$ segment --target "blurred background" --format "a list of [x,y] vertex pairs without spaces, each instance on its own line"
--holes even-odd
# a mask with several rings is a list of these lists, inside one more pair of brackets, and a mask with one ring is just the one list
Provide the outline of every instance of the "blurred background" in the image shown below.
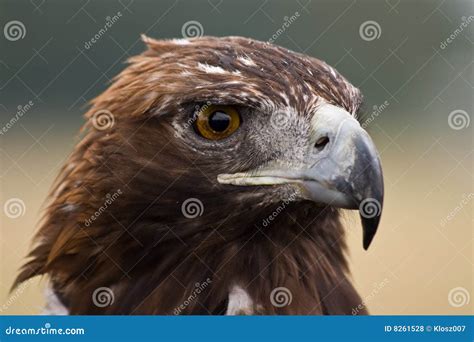
[[353,279],[366,305],[373,314],[473,314],[473,308],[473,140],[473,101],[474,3],[470,0],[437,1],[416,0],[340,0],[336,1],[304,0],[289,1],[277,0],[165,0],[161,1],[113,0],[106,1],[0,0],[0,205],[0,314],[37,314],[42,308],[44,280],[34,279],[9,294],[10,286],[29,248],[41,211],[42,204],[60,167],[75,144],[88,102],[103,91],[112,78],[123,69],[127,58],[143,51],[144,47],[138,36],[143,33],[155,38],[178,38],[203,34],[216,36],[239,35],[266,41],[325,60],[363,91],[366,108],[360,120],[373,138],[380,152],[385,175],[386,201],[379,232],[369,251],[363,251],[358,217],[347,213],[349,253]]

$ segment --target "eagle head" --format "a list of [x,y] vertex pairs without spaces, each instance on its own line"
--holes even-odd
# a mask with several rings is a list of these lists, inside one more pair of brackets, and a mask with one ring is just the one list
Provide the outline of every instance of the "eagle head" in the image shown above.
[[[383,202],[383,184],[381,167],[375,146],[355,117],[363,99],[360,92],[333,68],[322,61],[269,44],[241,37],[204,37],[185,40],[155,40],[143,36],[147,51],[130,59],[130,65],[116,77],[112,85],[92,102],[81,139],[61,171],[51,193],[48,206],[28,262],[18,277],[17,283],[39,274],[48,274],[54,294],[69,313],[96,314],[248,313],[347,314],[361,301],[348,279],[343,231],[338,208],[359,209],[364,232],[363,245],[368,247],[377,229]],[[95,294],[101,288],[110,289],[114,300],[108,306],[97,305]],[[284,306],[275,301],[275,289],[285,289],[291,300]]]

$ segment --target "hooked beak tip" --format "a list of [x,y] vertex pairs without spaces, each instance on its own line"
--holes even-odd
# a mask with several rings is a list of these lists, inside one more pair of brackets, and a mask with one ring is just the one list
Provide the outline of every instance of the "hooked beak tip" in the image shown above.
[[368,249],[377,231],[379,224],[381,216],[383,203],[382,204],[383,197],[377,198],[367,198],[362,201],[359,206],[359,212],[361,220],[363,231],[363,247],[366,251]]

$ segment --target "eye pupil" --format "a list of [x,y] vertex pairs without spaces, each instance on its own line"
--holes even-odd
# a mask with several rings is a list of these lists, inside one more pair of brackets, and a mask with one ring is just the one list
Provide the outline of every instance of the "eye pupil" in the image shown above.
[[220,140],[228,137],[238,129],[241,123],[240,115],[234,107],[222,105],[211,105],[206,107],[201,111],[200,111],[194,124],[194,128],[197,133],[203,137],[210,140]]
[[209,124],[210,128],[216,132],[222,132],[226,130],[229,127],[231,119],[230,115],[222,111],[215,111],[209,118]]

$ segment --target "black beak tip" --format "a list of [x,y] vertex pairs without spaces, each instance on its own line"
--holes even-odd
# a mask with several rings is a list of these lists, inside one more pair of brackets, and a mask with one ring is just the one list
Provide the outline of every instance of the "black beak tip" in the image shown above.
[[365,217],[361,215],[361,218],[363,230],[363,247],[366,251],[368,249],[377,231],[380,219],[380,215],[374,217],[368,218]]

